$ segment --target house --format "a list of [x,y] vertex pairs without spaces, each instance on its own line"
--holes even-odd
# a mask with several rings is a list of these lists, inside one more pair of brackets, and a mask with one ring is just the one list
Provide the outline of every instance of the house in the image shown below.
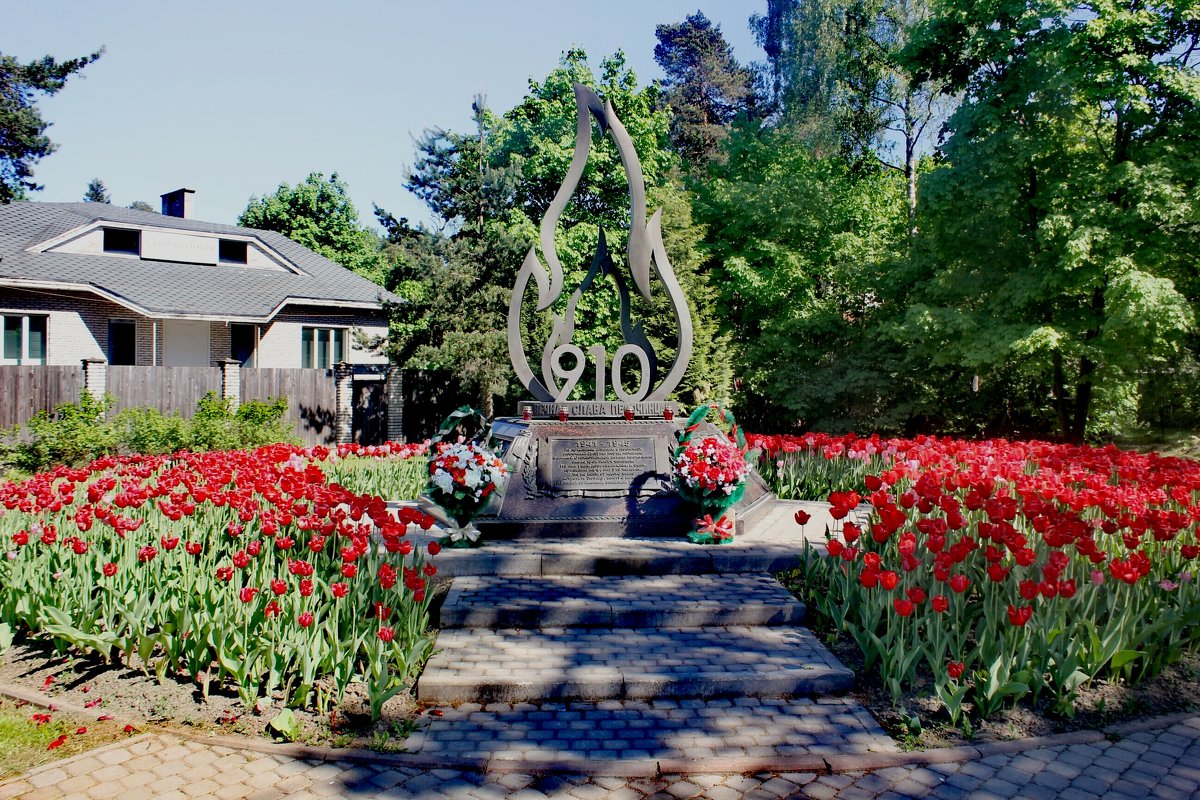
[[402,300],[369,281],[277,233],[190,219],[192,189],[182,189],[163,195],[162,215],[104,204],[19,202],[0,206],[0,315],[4,331],[0,351],[0,426],[26,422],[36,411],[77,399],[81,391],[115,397],[116,407],[146,406],[189,415],[205,392],[215,391],[236,402],[284,395],[290,399],[289,416],[306,442],[376,441],[400,436],[401,376],[367,341],[386,338],[388,326],[383,304]]
[[79,365],[88,358],[114,365],[208,367],[228,358],[255,368],[326,369],[339,362],[382,370],[388,359],[364,346],[362,336],[387,336],[383,301],[399,301],[399,297],[277,233],[188,219],[192,190],[183,189],[163,195],[163,215],[102,204],[21,202],[0,206],[0,313],[3,317],[2,364]]

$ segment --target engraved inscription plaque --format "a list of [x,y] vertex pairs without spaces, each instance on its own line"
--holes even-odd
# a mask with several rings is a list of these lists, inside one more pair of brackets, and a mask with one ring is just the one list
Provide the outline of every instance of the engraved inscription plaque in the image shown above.
[[565,437],[549,439],[550,461],[549,482],[552,489],[559,491],[595,489],[629,489],[639,476],[655,472],[655,439],[650,437]]

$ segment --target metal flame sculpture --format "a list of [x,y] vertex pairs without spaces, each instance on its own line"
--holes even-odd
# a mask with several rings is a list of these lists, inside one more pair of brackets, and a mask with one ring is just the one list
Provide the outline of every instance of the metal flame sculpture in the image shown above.
[[[531,247],[518,274],[508,312],[507,329],[510,358],[519,379],[537,401],[566,402],[586,369],[585,353],[573,342],[577,302],[598,278],[612,277],[620,298],[620,321],[624,344],[612,356],[611,383],[618,400],[628,403],[665,400],[681,381],[691,357],[694,333],[686,300],[666,256],[661,234],[661,208],[647,220],[644,178],[631,138],[608,101],[603,101],[590,89],[576,83],[577,125],[575,147],[570,167],[540,225],[540,244],[545,266],[539,258],[537,244]],[[591,146],[593,116],[604,134],[611,133],[626,173],[631,203],[628,263],[634,287],[643,298],[651,301],[651,268],[665,288],[674,313],[678,335],[676,358],[660,383],[658,359],[640,323],[632,322],[629,288],[612,261],[602,229],[590,270],[569,298],[564,313],[553,316],[553,332],[543,348],[540,379],[532,373],[521,336],[521,314],[526,292],[532,280],[537,286],[537,311],[549,309],[563,294],[564,274],[555,246],[556,225],[581,179]],[[607,354],[599,344],[588,349],[596,370],[596,400],[606,400]],[[640,363],[639,386],[634,393],[625,392],[622,374],[623,362],[631,355]],[[570,354],[574,359],[573,367],[565,368],[561,359]]]

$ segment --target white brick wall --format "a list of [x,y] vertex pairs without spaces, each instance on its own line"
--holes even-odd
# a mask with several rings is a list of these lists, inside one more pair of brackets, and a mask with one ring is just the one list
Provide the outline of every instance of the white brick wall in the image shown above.
[[346,329],[347,359],[352,364],[384,365],[388,362],[385,355],[370,352],[359,346],[351,329],[357,329],[370,336],[387,336],[387,324],[381,317],[363,314],[355,315],[307,315],[283,312],[269,326],[262,329],[260,338],[258,366],[265,368],[302,368],[301,340],[303,327],[334,327]]
[[79,366],[84,358],[106,358],[108,320],[111,314],[124,311],[120,306],[91,298],[82,303],[78,294],[65,293],[0,290],[0,314],[43,314],[47,315],[47,364]]
[[[131,320],[137,323],[137,361],[139,365],[163,364],[164,322],[141,317],[125,308],[87,293],[0,289],[0,314],[46,314],[48,318],[47,343],[47,363],[53,365],[79,365],[84,358],[108,358],[108,324],[110,320]],[[261,326],[257,367],[301,368],[301,327],[340,327],[346,330],[347,355],[351,364],[387,364],[386,356],[369,352],[359,346],[351,330],[356,328],[371,336],[387,335],[387,325],[381,315],[360,312],[332,315],[283,312],[268,325]],[[230,357],[230,329],[225,322],[213,322],[209,325],[211,358],[215,361]],[[153,352],[155,341],[157,345],[157,359]]]

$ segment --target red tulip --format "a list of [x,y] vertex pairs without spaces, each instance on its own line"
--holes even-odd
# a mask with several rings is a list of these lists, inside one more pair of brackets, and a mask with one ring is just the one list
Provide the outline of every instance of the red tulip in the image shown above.
[[1016,607],[1010,603],[1007,610],[1009,620],[1012,625],[1018,627],[1024,627],[1031,617],[1033,611],[1033,607]]

